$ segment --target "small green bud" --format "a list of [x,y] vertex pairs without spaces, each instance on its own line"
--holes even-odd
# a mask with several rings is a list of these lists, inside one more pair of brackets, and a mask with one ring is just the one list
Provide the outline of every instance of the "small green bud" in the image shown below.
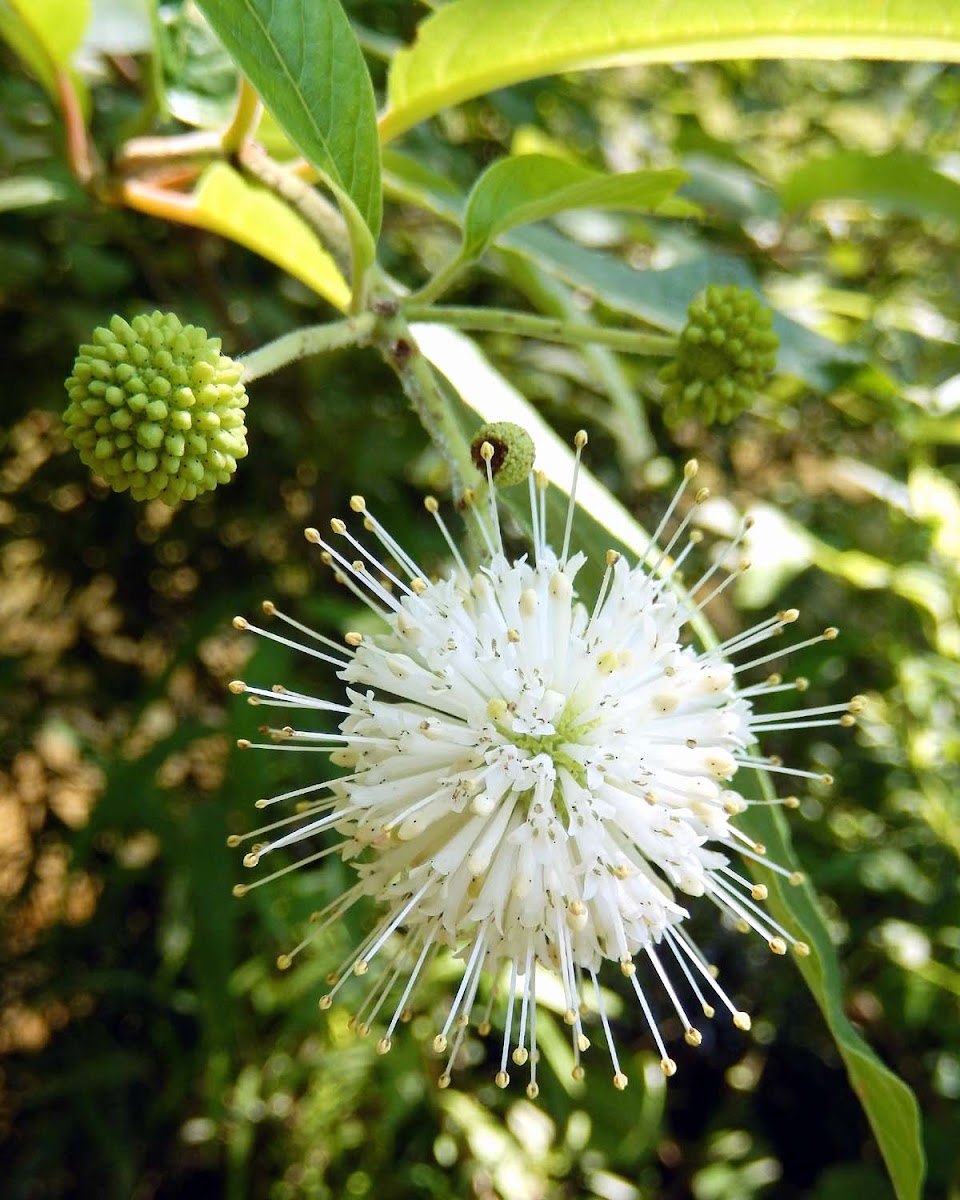
[[533,467],[535,456],[535,446],[530,434],[520,426],[511,422],[494,422],[483,425],[478,431],[471,444],[471,457],[480,472],[486,474],[486,461],[482,449],[486,442],[494,449],[490,461],[491,473],[498,487],[509,487],[525,481]]
[[688,308],[688,322],[681,333],[675,360],[660,370],[659,378],[664,385],[663,400],[666,420],[670,425],[691,417],[708,424],[730,421],[751,405],[754,395],[775,368],[778,339],[772,328],[772,313],[754,293],[738,287],[713,285]]
[[229,481],[247,450],[243,410],[247,404],[241,365],[221,353],[221,339],[208,337],[204,328],[182,324],[176,315],[157,312],[127,320],[114,315],[108,328],[96,328],[89,345],[82,345],[65,385],[70,401],[63,418],[66,434],[84,462],[116,491],[129,491],[136,500],[160,499],[173,506]]

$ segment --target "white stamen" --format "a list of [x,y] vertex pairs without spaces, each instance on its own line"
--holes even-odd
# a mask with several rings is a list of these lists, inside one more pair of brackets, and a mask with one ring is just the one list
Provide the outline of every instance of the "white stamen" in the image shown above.
[[559,559],[561,567],[566,563],[568,557],[570,540],[576,501],[576,497],[582,452],[588,440],[587,433],[581,429],[574,438],[575,454],[562,547]]
[[[775,954],[810,951],[760,906],[769,889],[727,865],[734,854],[797,885],[803,876],[777,863],[735,822],[751,805],[797,806],[797,798],[745,797],[739,768],[826,782],[829,777],[761,753],[758,735],[854,723],[866,700],[760,714],[753,705],[775,692],[807,690],[806,679],[784,682],[778,674],[740,689],[736,674],[835,636],[835,629],[733,667],[729,658],[780,636],[799,614],[787,608],[704,652],[685,630],[693,617],[738,578],[715,561],[688,594],[675,583],[701,538],[689,525],[707,490],[678,512],[698,467],[690,462],[638,566],[611,550],[590,609],[579,600],[577,578],[585,558],[570,549],[585,433],[578,436],[560,554],[547,543],[546,476],[534,471],[528,483],[533,553],[511,562],[504,553],[490,443],[481,448],[490,493],[482,504],[468,488],[462,502],[490,558],[470,571],[432,497],[424,501],[452,558],[449,570],[429,583],[415,561],[370,514],[361,496],[349,502],[384,552],[367,550],[339,519],[330,526],[359,555],[353,563],[308,529],[335,578],[384,622],[379,633],[365,625],[334,641],[265,603],[265,612],[286,624],[291,637],[237,621],[236,626],[329,664],[346,688],[339,703],[275,685],[270,690],[235,679],[229,688],[252,704],[324,717],[265,727],[259,748],[325,756],[341,775],[256,801],[260,809],[291,799],[300,811],[228,840],[256,867],[267,854],[293,847],[307,856],[235,888],[238,895],[336,854],[358,875],[355,885],[317,914],[307,936],[277,963],[285,969],[363,897],[380,901],[383,915],[330,976],[325,1009],[355,976],[371,975],[350,1025],[362,1036],[397,1002],[376,1052],[386,1054],[416,990],[439,953],[457,955],[463,971],[435,1045],[446,1061],[438,1083],[446,1087],[479,1009],[481,1037],[498,1011],[505,1026],[495,1083],[507,1087],[509,1062],[528,1067],[527,1096],[539,1093],[538,970],[559,975],[564,1021],[571,1029],[574,1080],[581,1080],[586,1049],[584,988],[593,993],[618,1089],[626,1085],[597,972],[607,962],[629,978],[667,1076],[677,1070],[664,1037],[675,1013],[691,1046],[702,1040],[687,1015],[692,996],[709,1018],[716,996],[742,1030],[750,1027],[687,932],[687,903],[705,896],[715,917],[761,935]],[[662,1027],[634,966],[643,953],[668,1001],[671,1020]],[[492,977],[507,986],[478,1002],[482,980]],[[728,548],[736,551],[746,524]]]

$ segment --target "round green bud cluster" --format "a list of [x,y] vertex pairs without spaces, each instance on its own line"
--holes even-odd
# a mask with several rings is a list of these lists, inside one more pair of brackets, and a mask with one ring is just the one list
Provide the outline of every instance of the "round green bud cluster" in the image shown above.
[[247,450],[244,411],[247,401],[240,364],[221,354],[221,339],[208,337],[204,328],[182,324],[176,315],[156,312],[127,321],[114,315],[108,328],[96,328],[91,344],[81,346],[66,386],[70,401],[63,418],[66,434],[86,464],[118,492],[129,490],[136,500],[160,499],[171,505],[189,499],[229,481]]
[[480,472],[486,474],[486,457],[483,451],[484,444],[491,446],[493,453],[489,456],[491,473],[498,487],[509,487],[525,481],[532,470],[535,458],[535,447],[531,435],[520,426],[511,422],[492,422],[484,425],[478,430],[471,444],[471,457]]
[[695,418],[706,424],[730,421],[751,405],[754,395],[775,368],[778,339],[772,328],[772,313],[754,293],[738,287],[713,285],[689,306],[687,323],[681,333],[675,360],[661,370],[659,377],[664,386],[663,399],[667,423],[673,424],[684,419]]

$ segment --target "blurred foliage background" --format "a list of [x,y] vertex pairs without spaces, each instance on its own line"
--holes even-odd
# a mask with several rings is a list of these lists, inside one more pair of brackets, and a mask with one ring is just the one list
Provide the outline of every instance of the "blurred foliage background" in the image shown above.
[[[254,646],[229,624],[268,595],[320,628],[349,627],[352,610],[304,546],[301,528],[342,512],[359,489],[405,544],[442,551],[420,505],[425,486],[443,488],[442,471],[386,369],[358,351],[300,364],[254,386],[249,414],[251,453],[232,484],[177,511],[112,495],[89,479],[63,438],[58,417],[75,346],[112,315],[164,308],[220,334],[230,354],[332,313],[305,286],[227,240],[110,205],[77,185],[65,159],[63,123],[44,88],[7,48],[0,51],[0,315],[5,375],[0,455],[0,1137],[9,1199],[225,1197],[242,1200],[377,1196],[736,1200],[890,1194],[882,1166],[835,1050],[793,966],[717,927],[698,933],[756,1024],[750,1038],[717,1024],[668,1085],[636,1020],[625,1013],[616,1032],[634,1085],[622,1098],[599,1063],[578,1086],[546,1021],[540,1102],[495,1089],[483,1044],[473,1041],[449,1091],[439,1091],[428,1036],[456,977],[437,973],[420,1015],[386,1058],[316,1005],[326,972],[358,934],[354,915],[290,973],[274,969],[308,914],[340,891],[347,872],[335,863],[234,900],[242,867],[224,837],[251,825],[253,799],[307,779],[288,755],[237,757],[231,746],[256,720],[224,687],[237,674],[328,686],[276,646]],[[740,62],[611,70],[537,81],[471,103],[414,129],[399,148],[459,186],[520,141],[557,147],[607,169],[684,165],[702,220],[572,215],[561,222],[566,236],[644,272],[697,262],[749,268],[780,311],[843,346],[800,372],[778,376],[757,409],[723,429],[662,423],[655,371],[621,359],[637,407],[618,408],[581,352],[491,335],[483,347],[559,431],[591,430],[590,465],[644,522],[661,508],[661,490],[694,453],[718,496],[759,513],[750,551],[755,566],[716,623],[732,628],[758,610],[797,605],[814,627],[837,623],[843,635],[790,665],[811,677],[811,704],[866,692],[870,706],[858,729],[825,739],[785,734],[773,749],[798,765],[821,764],[837,777],[834,789],[809,791],[791,821],[797,850],[823,901],[846,970],[848,1011],[877,1051],[916,1091],[924,1114],[931,1196],[957,1196],[960,1077],[960,625],[960,124],[960,72],[934,65]],[[161,4],[152,29],[117,0],[80,57],[96,147],[107,162],[134,133],[219,120],[232,104],[234,72],[189,5]],[[447,255],[454,235],[399,187],[388,193],[386,240],[389,269],[415,281]],[[411,4],[351,3],[378,86],[392,38],[410,38],[418,13]],[[505,254],[457,295],[473,302],[518,304],[519,275]],[[719,501],[710,517],[722,530],[731,510]]]

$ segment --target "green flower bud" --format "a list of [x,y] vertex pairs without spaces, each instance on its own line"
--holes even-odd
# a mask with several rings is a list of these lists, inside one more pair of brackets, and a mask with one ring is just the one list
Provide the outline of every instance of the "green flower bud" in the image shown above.
[[220,338],[209,338],[203,328],[182,324],[176,315],[157,312],[128,321],[114,315],[108,328],[96,328],[90,345],[82,345],[65,385],[70,402],[63,416],[66,434],[84,462],[118,492],[129,490],[136,500],[160,499],[169,504],[191,499],[228,481],[247,452],[244,412],[247,402],[240,364],[222,354]]
[[754,395],[775,368],[778,339],[772,328],[772,313],[755,294],[739,287],[714,285],[707,288],[703,297],[690,304],[687,323],[681,333],[675,360],[660,370],[666,421],[671,424],[694,417],[706,424],[730,421],[751,405]]
[[493,448],[490,464],[491,473],[498,487],[509,487],[526,480],[532,469],[535,457],[535,446],[530,434],[520,426],[511,422],[494,422],[483,425],[478,431],[471,444],[471,454],[473,462],[481,473],[486,474],[486,461],[481,449],[486,442]]

